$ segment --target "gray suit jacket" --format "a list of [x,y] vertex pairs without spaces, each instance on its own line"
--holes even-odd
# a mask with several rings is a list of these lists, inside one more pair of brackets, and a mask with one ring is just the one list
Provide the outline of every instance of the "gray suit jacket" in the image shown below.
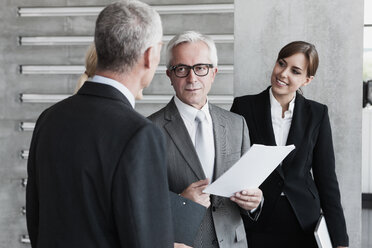
[[[165,107],[152,115],[148,118],[164,131],[167,142],[168,166],[168,178],[170,190],[176,193],[180,193],[192,183],[206,178],[191,139],[173,99]],[[215,146],[215,158],[214,179],[218,178],[227,170],[248,150],[250,145],[248,131],[246,123],[243,117],[220,108],[210,103],[209,108],[213,123]],[[246,248],[247,244],[244,226],[240,214],[240,207],[227,198],[212,196],[211,201],[211,205],[208,211],[211,211],[218,243],[220,248]]]

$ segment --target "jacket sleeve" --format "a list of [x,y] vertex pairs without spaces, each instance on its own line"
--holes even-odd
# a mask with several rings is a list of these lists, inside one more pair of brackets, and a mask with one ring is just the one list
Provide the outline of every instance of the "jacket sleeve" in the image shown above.
[[173,231],[172,227],[166,166],[165,140],[160,131],[156,126],[150,123],[139,129],[133,136],[123,152],[113,180],[112,198],[113,210],[119,237],[120,239],[121,247],[173,247]]
[[234,98],[233,103],[231,107],[230,111],[237,114],[241,114],[240,110],[239,109],[239,102],[238,104],[239,98]]
[[26,219],[28,232],[32,248],[33,247],[37,247],[38,242],[39,224],[39,197],[37,181],[37,168],[36,153],[38,141],[38,132],[44,115],[46,115],[47,111],[46,109],[39,117],[36,123],[34,131],[32,137],[29,152],[27,167],[27,174],[28,174],[26,190]]
[[[242,144],[241,156],[242,156],[249,150],[250,146],[250,144],[249,131],[245,120],[244,117],[241,117],[243,125]],[[252,212],[251,210],[246,210],[239,207],[241,214],[246,215],[253,221],[257,221],[261,213],[263,204],[263,200],[262,200],[258,207]]]
[[323,211],[331,238],[333,246],[348,246],[348,235],[347,235],[345,219],[341,203],[341,199],[337,177],[335,171],[335,161],[331,129],[328,113],[328,109],[325,105],[322,119],[320,123],[318,135],[313,153],[313,174],[315,183],[318,189],[320,199],[321,207]]
[[31,143],[27,169],[28,173],[28,177],[26,189],[26,214],[27,226],[28,232],[32,247],[37,247],[37,242],[39,223],[39,201],[36,178],[35,157],[36,143],[36,136],[34,131]]

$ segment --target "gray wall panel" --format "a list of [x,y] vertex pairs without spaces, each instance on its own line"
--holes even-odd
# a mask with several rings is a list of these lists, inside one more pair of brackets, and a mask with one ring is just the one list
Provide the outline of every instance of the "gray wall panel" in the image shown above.
[[[33,0],[31,5],[30,0],[17,0],[18,6],[31,6],[29,5],[36,6],[103,6],[116,1],[114,0],[58,0]],[[142,0],[146,3],[152,5],[158,5],[181,4],[205,4],[209,3],[213,4],[220,3],[233,3],[233,0]],[[5,0],[5,2],[11,2],[11,0]]]
[[78,75],[20,75],[17,84],[21,87],[22,91],[21,93],[54,93],[58,92],[61,93],[72,93],[75,87],[77,79],[78,79]]
[[186,15],[182,16],[178,15],[170,15],[162,16],[162,20],[165,34],[174,34],[178,33],[182,30],[193,30],[208,34],[212,34],[216,33],[223,34],[231,34],[235,31],[233,29],[234,23],[233,14],[208,14],[207,16],[203,15]]
[[[78,77],[78,75],[72,75],[68,76],[64,75],[20,75],[18,78],[17,86],[22,87],[22,92],[19,93],[32,93],[55,94],[70,94],[74,91]],[[216,95],[223,94],[233,94],[233,73],[219,73],[216,77],[212,88],[210,94]],[[155,75],[151,85],[144,90],[148,94],[173,94],[173,88],[170,84],[169,78],[165,74],[161,73]],[[13,101],[18,103],[18,90],[12,92],[15,94],[6,96],[9,101]],[[11,114],[11,109],[7,113]],[[11,93],[10,89],[9,93]]]
[[[40,35],[72,35],[75,28],[71,28],[71,23],[70,19],[73,17],[52,17],[54,18],[48,17],[18,17],[14,22],[16,24],[17,30],[16,28],[18,34],[23,36]],[[89,24],[87,27],[88,29],[84,31],[78,30],[80,31],[79,35],[92,34],[92,30],[93,24]],[[94,23],[96,17],[85,17],[86,19],[90,19],[92,23]]]
[[[11,49],[14,53],[12,60],[20,62],[25,65],[47,65],[49,64],[54,65],[84,65],[84,57],[89,45],[85,45],[67,46],[68,45],[50,46],[45,45],[39,46],[17,46],[17,39],[15,39]],[[217,43],[216,46],[218,51],[219,65],[231,65],[234,63],[233,58],[233,49],[234,45],[232,41],[231,43]],[[160,65],[165,65],[166,61],[165,62],[166,45],[162,48]]]
[[[18,32],[23,36],[40,35],[93,35],[94,31],[94,25],[96,18],[95,16],[83,16],[81,17],[22,17],[22,19],[17,21],[19,28]],[[183,30],[194,30],[209,34],[217,33],[224,34],[233,34],[233,14],[227,13],[222,14],[209,14],[206,16],[198,14],[194,15],[193,14],[179,15],[180,14],[172,15],[162,15],[161,17],[164,29],[164,34],[175,34]]]
[[79,58],[78,62],[74,60],[75,54],[71,59],[71,55],[75,49],[64,46],[57,46],[59,47],[51,46],[19,46],[14,52],[14,57],[12,58],[20,64],[25,65],[48,65],[48,64],[52,65],[67,64],[65,65],[71,64],[78,63],[82,65],[84,64],[84,55],[87,48],[79,50],[79,54],[75,56]]

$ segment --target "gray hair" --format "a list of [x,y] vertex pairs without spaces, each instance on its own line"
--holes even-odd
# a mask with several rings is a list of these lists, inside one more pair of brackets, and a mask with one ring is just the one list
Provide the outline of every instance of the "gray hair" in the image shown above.
[[161,41],[162,37],[162,26],[159,14],[152,8],[146,4],[136,0],[125,0],[116,2],[109,5],[101,11],[96,21],[95,35],[94,37],[98,60],[97,65],[97,70],[107,70],[119,73],[124,73],[129,71],[136,63],[144,52],[150,47]]
[[202,41],[208,46],[209,50],[209,58],[214,67],[217,67],[218,62],[217,51],[215,44],[215,43],[212,38],[209,37],[198,32],[192,31],[187,31],[177,35],[171,39],[167,45],[166,52],[166,64],[168,69],[172,66],[171,63],[173,56],[172,52],[173,48],[182,43],[189,43]]

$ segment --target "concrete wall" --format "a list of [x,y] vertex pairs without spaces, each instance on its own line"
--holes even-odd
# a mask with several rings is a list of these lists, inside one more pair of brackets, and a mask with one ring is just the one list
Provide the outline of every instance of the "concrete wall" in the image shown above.
[[236,96],[261,92],[270,84],[270,76],[277,54],[281,47],[293,40],[304,40],[315,44],[320,55],[320,66],[315,80],[304,89],[304,96],[328,105],[332,128],[336,157],[336,170],[339,181],[350,240],[350,247],[361,247],[361,140],[362,68],[363,32],[363,0],[350,1],[346,0],[332,1],[317,0],[309,1],[294,1],[290,0],[274,1],[265,0],[257,1],[235,0],[235,16],[234,91]]

